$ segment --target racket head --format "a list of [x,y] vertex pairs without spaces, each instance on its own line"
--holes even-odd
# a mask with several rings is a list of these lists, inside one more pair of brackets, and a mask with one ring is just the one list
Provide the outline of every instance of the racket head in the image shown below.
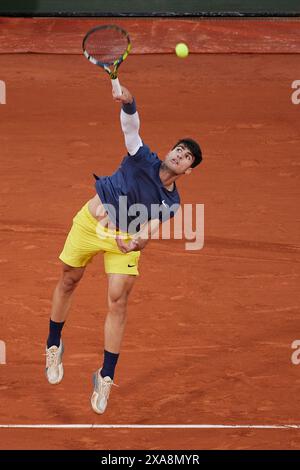
[[131,48],[131,44],[129,34],[121,27],[111,24],[113,25],[103,25],[95,27],[88,31],[83,39],[82,46],[84,55],[90,62],[103,68],[110,74],[111,78],[115,78],[117,75],[117,70],[120,65],[126,58],[130,52]]

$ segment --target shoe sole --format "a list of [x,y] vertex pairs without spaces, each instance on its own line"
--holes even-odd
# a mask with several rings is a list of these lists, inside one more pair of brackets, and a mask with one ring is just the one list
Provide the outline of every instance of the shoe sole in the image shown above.
[[96,373],[93,374],[93,379],[94,391],[91,398],[91,405],[94,412],[98,414],[102,414],[104,413],[106,408],[103,410],[99,410],[96,406],[96,405],[99,395],[96,391],[95,389],[96,385]]
[[47,369],[46,372],[46,377],[48,381],[49,384],[54,385],[58,384],[62,381],[64,374],[63,364],[61,362],[58,367],[59,371],[59,375],[57,380],[54,382],[49,380],[49,378],[47,374]]
[[[53,382],[50,381],[47,374],[47,369],[45,370],[46,376],[47,379],[49,384],[54,385],[58,384],[62,381],[64,374],[63,364],[62,362],[58,365],[59,371],[59,375],[57,381]],[[61,358],[61,360],[64,353],[64,345],[62,341],[62,345]]]

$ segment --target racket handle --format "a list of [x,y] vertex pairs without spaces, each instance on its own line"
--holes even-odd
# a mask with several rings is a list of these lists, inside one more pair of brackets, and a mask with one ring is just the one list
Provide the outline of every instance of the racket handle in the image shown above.
[[121,96],[122,95],[122,91],[119,80],[118,78],[114,79],[111,79],[112,87],[114,92],[117,96]]

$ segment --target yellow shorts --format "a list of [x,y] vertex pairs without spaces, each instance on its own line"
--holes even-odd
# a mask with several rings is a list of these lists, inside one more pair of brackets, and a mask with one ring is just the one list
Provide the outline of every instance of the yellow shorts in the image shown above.
[[[76,215],[73,220],[73,225],[68,235],[62,252],[58,258],[66,264],[73,267],[83,267],[87,265],[97,253],[104,252],[104,264],[106,273],[138,275],[138,262],[140,255],[140,251],[134,251],[127,253],[122,253],[119,249],[116,242],[113,231],[101,225],[91,214],[88,208],[88,202],[82,208]],[[116,233],[125,237],[125,242],[131,239],[130,235],[117,231]]]

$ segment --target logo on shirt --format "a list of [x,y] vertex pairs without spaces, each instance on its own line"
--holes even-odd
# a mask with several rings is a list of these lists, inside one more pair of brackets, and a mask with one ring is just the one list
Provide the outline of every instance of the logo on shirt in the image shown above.
[[165,202],[165,200],[162,200],[162,204],[167,208],[168,208],[168,206]]

